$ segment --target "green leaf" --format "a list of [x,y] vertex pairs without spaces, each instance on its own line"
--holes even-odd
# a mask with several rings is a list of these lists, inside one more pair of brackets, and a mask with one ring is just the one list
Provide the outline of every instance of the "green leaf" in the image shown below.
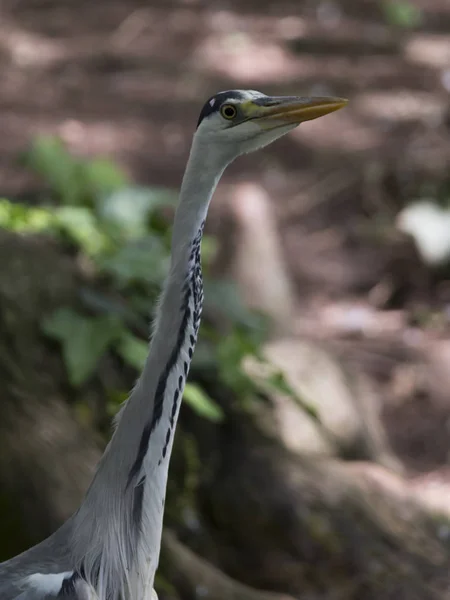
[[[191,367],[198,370],[206,370],[213,369],[217,363],[215,348],[215,344],[214,344],[202,337],[198,340],[192,360]],[[207,326],[208,325],[202,325],[202,334]]]
[[108,241],[105,235],[99,226],[95,216],[89,208],[78,206],[67,206],[54,209],[55,219],[60,228],[84,250],[89,255],[95,255],[99,253],[108,246]]
[[97,314],[101,314],[113,316],[125,324],[138,328],[144,331],[148,330],[148,316],[149,298],[146,289],[145,296],[146,303],[144,312],[145,316],[138,314],[131,305],[133,300],[135,296],[125,298],[122,300],[115,295],[110,295],[109,293],[87,287],[81,287],[79,291],[80,298],[87,309]]
[[258,349],[251,340],[245,333],[235,328],[226,336],[219,339],[216,348],[217,364],[221,381],[235,392],[239,397],[244,398],[250,395],[254,392],[256,387],[253,381],[245,372],[242,368],[242,362],[244,357],[250,355],[255,355]]
[[318,412],[315,407],[300,397],[290,385],[287,381],[283,372],[281,371],[276,371],[266,377],[266,383],[274,389],[294,399],[301,408],[316,421],[320,423],[320,418]]
[[205,310],[219,313],[233,321],[234,323],[247,325],[254,322],[254,316],[243,303],[240,298],[237,287],[234,283],[223,280],[209,278],[204,284],[205,292]]
[[128,178],[122,169],[112,161],[102,158],[98,158],[85,162],[83,166],[83,176],[86,185],[93,199],[100,199],[121,189],[126,187],[129,183]]
[[149,347],[148,343],[136,337],[127,331],[124,331],[116,347],[117,351],[125,362],[140,372],[143,368],[149,352]]
[[213,422],[221,422],[224,418],[224,414],[221,408],[198,386],[192,383],[187,383],[185,387],[183,398],[190,407],[199,415]]
[[202,260],[204,267],[205,274],[207,273],[208,267],[217,255],[219,244],[217,238],[209,235],[204,235],[202,239],[201,246],[201,250]]
[[242,338],[241,342],[258,346],[267,338],[268,325],[269,323],[267,317],[250,310],[243,302],[238,291],[236,284],[226,280],[220,280],[207,278],[204,283],[205,295],[205,313],[214,315],[218,318],[231,321],[231,325],[235,326],[239,332],[237,335]]
[[422,13],[420,9],[410,2],[398,0],[385,0],[382,4],[382,6],[385,17],[389,24],[404,28],[414,28],[420,25],[422,21]]
[[169,256],[165,247],[159,238],[155,236],[147,235],[146,237],[136,240],[129,241],[120,247],[116,253],[102,260],[100,264],[103,269],[117,279],[118,283],[123,286],[133,282],[143,282],[160,284],[167,273],[169,262]]
[[71,156],[63,143],[59,138],[52,136],[38,136],[34,141],[30,150],[25,154],[24,159],[25,165],[38,175],[42,177],[50,188],[64,204],[77,205],[82,203],[85,190],[83,179],[81,176],[82,167],[81,162]]
[[65,308],[57,310],[48,317],[42,322],[42,328],[45,334],[56,339],[61,340],[71,335],[72,331],[76,328],[77,321],[79,317],[78,313],[70,309]]
[[129,395],[128,391],[112,389],[107,389],[106,391],[107,395],[106,400],[106,410],[109,417],[112,418],[116,415],[122,404],[128,399]]
[[62,345],[64,359],[70,383],[76,387],[84,383],[93,373],[100,359],[109,347],[122,333],[122,326],[117,320],[107,317],[90,318],[82,316],[70,309],[60,309],[44,320],[42,327],[47,335],[58,340]]
[[145,234],[148,230],[148,221],[153,212],[160,207],[174,204],[177,197],[173,191],[163,188],[127,187],[116,191],[100,202],[98,208],[98,212],[100,219],[111,226],[113,226],[126,237],[139,237]]
[[18,203],[14,203],[6,199],[0,199],[0,227],[13,231],[22,232],[35,232],[48,231],[54,229],[55,223],[55,217],[49,209],[40,207],[31,207]]

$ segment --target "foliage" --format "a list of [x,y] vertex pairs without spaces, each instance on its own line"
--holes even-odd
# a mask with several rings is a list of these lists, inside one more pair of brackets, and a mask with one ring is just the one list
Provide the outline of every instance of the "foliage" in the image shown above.
[[[170,241],[170,228],[166,214],[172,210],[178,194],[168,189],[138,187],[130,184],[126,175],[115,164],[103,159],[85,160],[71,156],[59,139],[41,136],[23,158],[24,164],[45,180],[48,189],[46,203],[37,208],[0,199],[0,226],[22,232],[44,232],[57,236],[82,256],[111,292],[100,292],[96,287],[83,290],[81,312],[65,307],[46,317],[42,324],[43,331],[61,344],[70,383],[75,387],[81,386],[93,376],[100,361],[107,351],[113,351],[122,361],[138,371],[142,370],[147,354],[147,316],[156,299],[169,265]],[[208,277],[208,258],[213,250],[213,242],[206,236],[203,243],[205,270],[205,314],[212,316],[213,324],[204,318],[199,342],[192,366],[192,380],[206,371],[213,372],[219,384],[232,390],[244,405],[260,391],[260,385],[244,373],[241,367],[243,358],[250,354],[259,356],[259,348],[265,333],[265,320],[246,309],[240,301],[236,289],[231,284]],[[199,385],[191,382],[186,386],[184,399],[199,415],[218,423],[223,417],[222,410]],[[119,392],[114,395],[116,407],[124,394]],[[225,324],[225,331],[218,331],[217,323]]]
[[24,165],[37,174],[47,183],[51,195],[65,206],[73,206],[94,207],[99,197],[106,197],[111,193],[128,185],[127,177],[117,166],[107,160],[97,159],[87,161],[73,157],[67,151],[61,140],[52,136],[39,136],[35,140],[30,151],[24,154],[23,159]]
[[204,417],[213,422],[221,422],[224,416],[222,409],[216,404],[212,402],[207,394],[197,385],[193,383],[185,383],[184,400],[193,407],[199,415]]
[[60,309],[43,322],[43,329],[46,334],[60,341],[62,345],[64,358],[68,373],[70,383],[74,386],[79,386],[93,373],[98,361],[111,344],[117,341],[126,332],[116,318],[108,316],[92,317],[86,317],[68,309]]
[[402,0],[384,0],[381,4],[385,19],[388,23],[394,26],[406,29],[409,29],[417,27],[422,23],[422,14],[420,9],[410,2]]

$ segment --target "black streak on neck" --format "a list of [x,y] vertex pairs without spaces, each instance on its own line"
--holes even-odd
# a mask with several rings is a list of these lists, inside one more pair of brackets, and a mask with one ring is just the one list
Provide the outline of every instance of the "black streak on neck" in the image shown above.
[[143,500],[146,478],[144,474],[141,478],[137,484],[134,489],[133,502],[133,513],[132,517],[133,521],[137,526],[141,526],[142,520]]
[[[151,435],[159,422],[162,416],[168,378],[179,360],[181,349],[184,345],[190,318],[193,317],[194,327],[197,331],[200,323],[201,305],[203,299],[201,275],[200,247],[204,226],[203,222],[192,244],[190,260],[191,267],[187,281],[183,289],[183,301],[181,307],[181,311],[183,315],[178,334],[176,343],[165,367],[159,378],[155,394],[153,414],[150,422],[145,426],[141,436],[137,455],[129,474],[127,486],[128,486],[140,471],[147,452]],[[192,316],[189,304],[192,293],[194,297],[194,313]],[[179,387],[181,396],[181,388],[183,384],[183,379],[180,375]],[[143,512],[135,506],[135,514],[139,515]],[[166,451],[169,440],[166,435]],[[140,493],[140,503],[143,499],[143,494]]]

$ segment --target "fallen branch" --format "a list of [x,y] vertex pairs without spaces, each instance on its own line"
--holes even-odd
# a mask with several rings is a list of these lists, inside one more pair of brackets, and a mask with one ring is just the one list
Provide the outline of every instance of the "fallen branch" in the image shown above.
[[295,600],[289,595],[266,592],[253,589],[234,580],[193,552],[176,539],[175,535],[171,532],[166,530],[163,536],[162,550],[165,556],[164,565],[164,573],[181,593],[190,598],[196,598],[204,594],[210,600]]

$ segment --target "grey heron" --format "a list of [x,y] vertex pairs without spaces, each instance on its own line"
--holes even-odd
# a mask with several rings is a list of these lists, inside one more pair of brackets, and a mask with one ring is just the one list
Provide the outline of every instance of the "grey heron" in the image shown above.
[[255,91],[232,90],[218,93],[207,101],[200,114],[181,188],[179,203],[174,219],[170,269],[162,292],[144,368],[133,390],[117,416],[113,435],[100,461],[92,482],[79,509],[51,536],[36,546],[0,565],[0,600],[51,600],[59,597],[68,600],[149,600],[156,597],[153,587],[155,572],[158,566],[169,461],[184,387],[196,343],[200,322],[203,298],[201,262],[201,243],[205,219],[212,195],[225,168],[238,156],[261,148],[281,137],[302,122],[320,117],[345,106],[347,100],[331,97],[270,97]]

